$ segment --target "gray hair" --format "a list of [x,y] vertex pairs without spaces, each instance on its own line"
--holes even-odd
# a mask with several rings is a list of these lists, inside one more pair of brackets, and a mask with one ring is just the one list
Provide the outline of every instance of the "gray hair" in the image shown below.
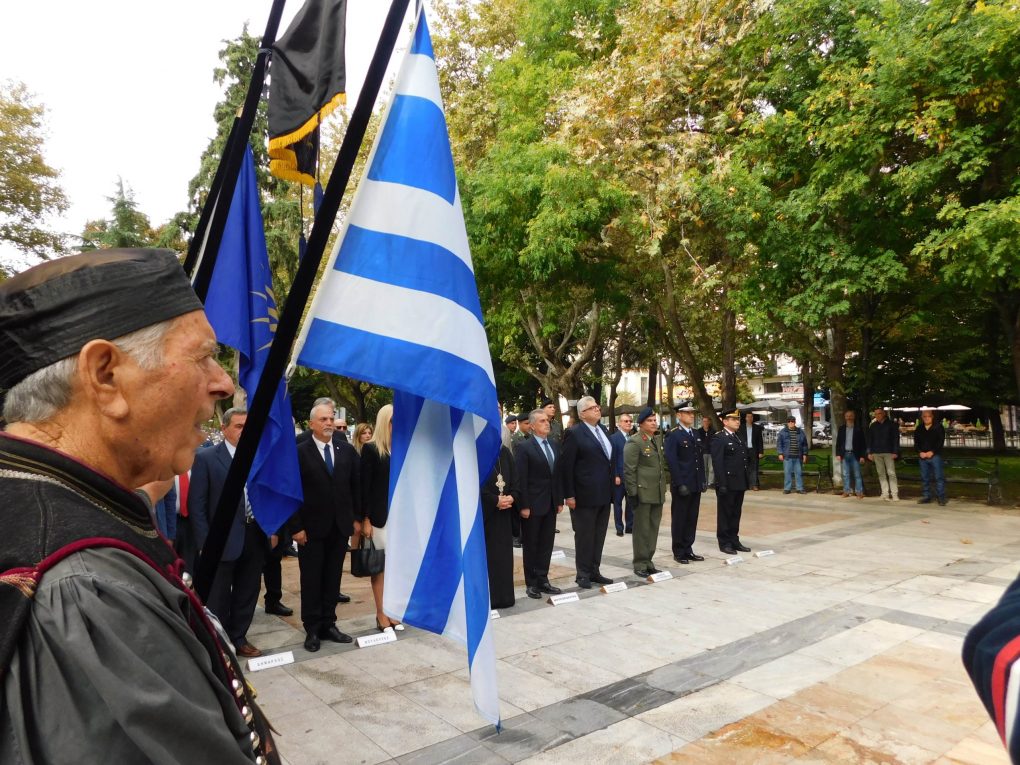
[[222,427],[228,427],[230,424],[233,417],[239,415],[246,415],[248,412],[246,408],[242,407],[233,407],[228,409],[222,414],[220,419]]
[[528,420],[529,424],[533,427],[539,415],[548,416],[542,407],[531,411],[528,416]]
[[326,398],[324,399],[317,399],[309,411],[309,422],[316,416],[314,414],[315,410],[323,406],[330,405],[332,413],[335,418],[336,412],[335,404],[332,399]]
[[331,404],[335,409],[336,405],[335,402],[332,398],[328,397],[318,397],[313,403],[313,409],[318,406],[326,404]]
[[576,410],[579,416],[586,408],[598,402],[591,396],[583,396],[577,401]]
[[[70,404],[74,380],[78,369],[78,354],[67,357],[34,372],[9,390],[4,403],[3,415],[7,422],[42,422],[53,418]],[[140,367],[148,372],[157,369],[162,364],[165,337],[177,319],[170,319],[126,334],[111,341]]]

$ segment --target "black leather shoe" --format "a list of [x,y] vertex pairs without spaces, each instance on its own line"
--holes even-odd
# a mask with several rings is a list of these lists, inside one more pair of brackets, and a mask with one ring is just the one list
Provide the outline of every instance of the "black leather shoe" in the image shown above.
[[597,584],[603,585],[608,584],[612,584],[613,580],[607,577],[603,576],[600,572],[595,572],[590,578],[591,582]]
[[704,561],[705,557],[695,554],[692,552],[686,556],[689,561],[697,562]]
[[351,602],[351,597],[348,595],[341,592],[338,593],[337,602],[340,603],[347,603]]
[[742,552],[750,552],[751,548],[747,547],[740,543],[737,543],[734,547],[737,551]]
[[350,643],[354,640],[351,636],[341,631],[334,625],[330,626],[330,627],[319,632],[319,638],[339,643]]
[[578,587],[586,590],[591,589],[592,585],[592,580],[588,578],[584,577],[580,577],[575,580]]
[[616,530],[616,534],[619,538],[620,537],[624,536],[624,532],[622,529],[618,529]]
[[285,606],[281,603],[273,603],[271,604],[267,603],[264,610],[268,614],[284,617],[293,615],[293,609]]
[[639,577],[644,578],[651,576],[652,572],[645,570],[634,570],[634,574]]
[[537,599],[541,599],[541,592],[537,588],[533,587],[527,587],[526,593],[529,598]]
[[541,592],[555,595],[562,593],[562,589],[554,586],[547,582],[536,588]]
[[650,574],[654,574],[661,573],[661,570],[658,569],[653,566],[653,567],[649,568],[648,570]]
[[689,561],[690,562],[688,558],[683,556],[674,556],[674,560],[679,563],[682,564],[689,564]]
[[317,652],[320,648],[320,640],[317,635],[310,633],[306,636],[304,643],[305,649],[310,652]]
[[632,534],[633,532],[632,528],[628,528],[624,530],[626,534]]
[[730,547],[719,547],[721,552],[727,555],[736,555],[738,551]]

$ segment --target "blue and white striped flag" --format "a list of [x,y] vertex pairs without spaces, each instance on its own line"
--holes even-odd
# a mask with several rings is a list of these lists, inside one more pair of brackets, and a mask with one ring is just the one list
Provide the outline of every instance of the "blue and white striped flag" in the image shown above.
[[364,175],[297,344],[296,363],[394,388],[394,404],[384,610],[391,618],[462,641],[467,647],[474,702],[482,716],[499,726],[499,715],[484,536],[478,489],[498,458],[501,426],[492,366],[465,228],[431,42],[423,11],[419,13],[412,46],[404,61]]

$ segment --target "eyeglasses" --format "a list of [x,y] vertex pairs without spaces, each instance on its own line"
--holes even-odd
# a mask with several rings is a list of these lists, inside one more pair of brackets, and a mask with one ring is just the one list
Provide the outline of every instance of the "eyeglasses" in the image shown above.
[[598,404],[594,404],[590,406],[581,411],[586,412],[591,410],[594,409],[600,409],[600,405]]

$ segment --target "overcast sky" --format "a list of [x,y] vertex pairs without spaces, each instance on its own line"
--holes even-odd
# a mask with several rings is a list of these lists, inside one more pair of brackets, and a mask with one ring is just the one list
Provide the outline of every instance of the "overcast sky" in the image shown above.
[[[0,49],[0,79],[22,81],[48,110],[45,159],[61,172],[60,182],[71,206],[52,226],[65,233],[79,234],[87,220],[108,216],[118,176],[133,190],[138,207],[158,226],[187,205],[187,183],[196,174],[200,155],[216,130],[211,114],[222,93],[211,79],[223,41],[237,36],[247,20],[251,34],[263,33],[272,0],[177,0],[171,3],[140,2],[136,0],[59,0],[48,2],[6,2],[3,13],[4,41]],[[390,3],[383,0],[348,0],[347,69],[348,104],[354,105]],[[285,7],[281,35],[303,0],[289,0]],[[17,261],[17,252],[0,249],[3,262]]]

